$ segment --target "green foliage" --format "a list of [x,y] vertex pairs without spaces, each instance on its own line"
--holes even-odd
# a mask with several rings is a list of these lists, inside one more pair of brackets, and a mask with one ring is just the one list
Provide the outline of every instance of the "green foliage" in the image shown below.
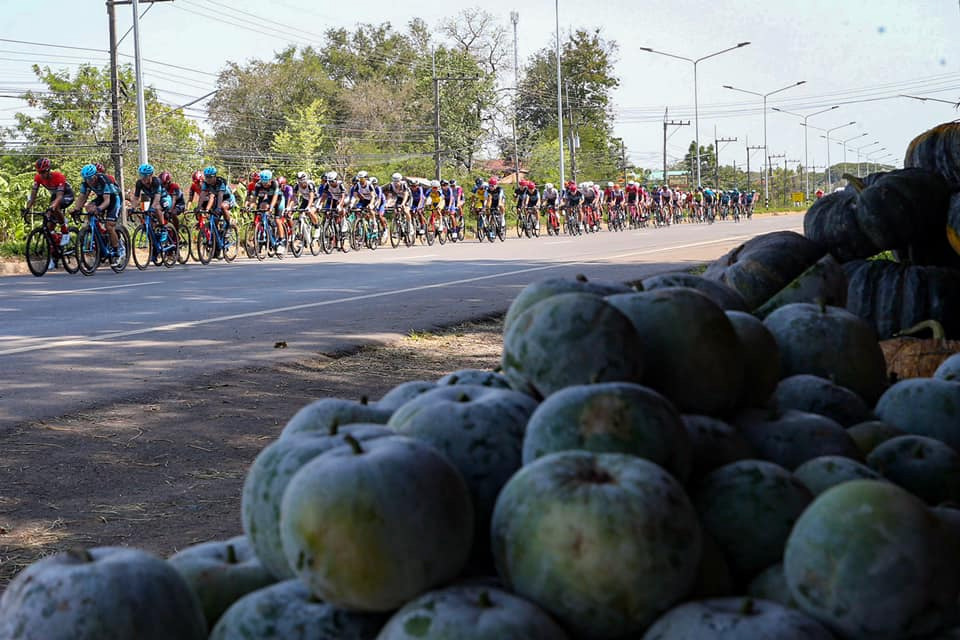
[[326,118],[326,108],[323,100],[315,99],[305,107],[297,107],[287,119],[286,126],[275,133],[271,145],[271,160],[274,167],[279,171],[287,175],[294,175],[300,171],[305,171],[312,175],[317,175],[321,167],[320,160],[320,153],[325,140],[325,132],[322,123]]

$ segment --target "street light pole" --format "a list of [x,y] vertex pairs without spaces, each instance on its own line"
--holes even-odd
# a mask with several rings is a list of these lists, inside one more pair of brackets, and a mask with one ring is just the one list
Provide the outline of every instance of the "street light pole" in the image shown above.
[[837,109],[840,105],[833,105],[835,106],[806,115],[803,115],[787,111],[773,106],[772,110],[777,111],[782,113],[799,117],[803,119],[804,135],[804,163],[805,193],[806,197],[809,201],[810,191],[808,165],[808,139],[807,120],[812,117]]
[[[806,83],[806,81],[799,81],[765,94],[757,92],[741,89],[728,85],[723,85],[723,88],[762,97],[763,101],[763,119],[764,141],[764,154],[766,158],[769,154],[767,135],[767,98],[772,95]],[[768,156],[766,159],[764,184],[765,198],[765,206],[769,206],[769,191],[770,161]]]
[[861,171],[860,167],[861,161],[861,150],[875,145],[880,144],[881,143],[877,140],[860,147],[854,148],[857,154],[858,158],[858,167],[857,176],[861,178]]
[[700,156],[699,133],[698,100],[697,66],[699,62],[742,47],[749,45],[749,41],[745,42],[741,42],[735,45],[719,51],[694,59],[660,51],[647,47],[640,47],[640,50],[686,61],[692,63],[693,67],[694,91],[695,115],[695,139],[697,168],[696,177],[698,186],[701,186],[701,173]]
[[134,44],[135,62],[135,73],[137,89],[137,102],[139,149],[139,159],[141,165],[147,163],[148,155],[146,128],[145,103],[141,61],[139,27],[139,9],[138,0],[132,0]]
[[[520,179],[520,173],[518,143],[516,124],[516,94],[515,96],[512,123],[513,142],[514,150],[515,178],[515,185],[519,185]],[[511,11],[510,18],[513,25],[514,37],[514,59],[515,87],[518,87],[518,55],[517,46],[518,41],[517,32],[517,27],[519,16],[517,11]]]
[[856,123],[856,121],[851,121],[849,122],[826,130],[827,150],[827,192],[829,193],[832,189],[832,175],[830,159],[830,133],[833,131],[850,126]]
[[565,183],[564,164],[563,127],[562,93],[561,72],[561,53],[559,23],[559,0],[555,0],[556,34],[556,49],[557,101],[558,123],[559,158],[560,180],[561,185]]

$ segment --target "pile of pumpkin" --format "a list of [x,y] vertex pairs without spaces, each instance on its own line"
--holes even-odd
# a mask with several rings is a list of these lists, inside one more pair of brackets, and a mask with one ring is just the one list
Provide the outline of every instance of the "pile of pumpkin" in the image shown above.
[[934,375],[890,383],[876,331],[867,321],[832,303],[847,290],[844,272],[818,244],[791,233],[754,239],[713,264],[702,277],[684,273],[655,276],[634,285],[556,278],[531,284],[516,297],[505,319],[501,371],[460,370],[438,380],[404,382],[375,403],[325,397],[301,409],[252,463],[242,494],[243,537],[186,548],[166,561],[135,549],[97,548],[45,557],[18,574],[0,599],[0,639],[275,640],[525,639],[778,640],[960,638],[960,508],[960,406],[960,354],[944,360]]

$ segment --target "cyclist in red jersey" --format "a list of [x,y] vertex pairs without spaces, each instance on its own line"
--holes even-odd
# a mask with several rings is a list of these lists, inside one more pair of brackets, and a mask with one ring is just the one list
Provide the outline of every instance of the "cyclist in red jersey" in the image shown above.
[[74,200],[74,193],[62,172],[52,171],[50,159],[42,158],[35,163],[37,171],[31,191],[26,204],[26,208],[30,209],[36,199],[37,193],[41,185],[47,189],[51,195],[51,200],[49,207],[53,218],[61,225],[61,244],[66,245],[69,241],[69,236],[63,212]]
[[192,209],[196,209],[203,206],[201,200],[205,198],[201,183],[203,179],[203,174],[199,169],[192,174],[192,182],[189,191],[189,203]]

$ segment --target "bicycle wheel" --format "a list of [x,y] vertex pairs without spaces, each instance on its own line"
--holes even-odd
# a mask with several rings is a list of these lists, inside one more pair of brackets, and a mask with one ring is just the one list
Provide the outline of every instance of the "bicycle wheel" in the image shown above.
[[148,267],[151,255],[151,242],[145,226],[140,224],[134,231],[131,243],[131,251],[133,254],[133,260],[135,265],[138,270],[144,270]]
[[176,230],[171,223],[164,224],[167,234],[167,242],[163,243],[163,247],[161,263],[166,267],[170,268],[178,262],[179,258],[179,238]]
[[350,228],[349,237],[350,246],[354,251],[358,251],[364,244],[366,234],[362,217],[355,220]]
[[243,247],[248,258],[254,258],[257,254],[257,231],[255,222],[250,222],[245,225],[243,235]]
[[411,219],[408,223],[405,219],[401,220],[401,224],[404,230],[403,235],[404,243],[408,248],[414,245],[416,241],[416,226]]
[[239,247],[238,232],[236,227],[232,224],[225,229],[223,236],[223,240],[224,244],[221,248],[221,253],[225,262],[232,262],[237,258]]
[[321,237],[322,235],[321,226],[311,224],[309,228],[309,240],[308,242],[311,255],[318,256],[322,249],[322,241]]
[[443,218],[440,214],[435,213],[431,216],[430,223],[434,228],[435,236],[441,245],[445,244],[447,240],[447,230]]
[[323,222],[321,227],[320,242],[320,248],[324,253],[329,255],[338,244],[338,235],[335,222],[332,218],[326,217]]
[[74,274],[79,270],[79,255],[78,244],[79,230],[72,226],[67,229],[70,236],[68,244],[60,247],[59,251],[60,255],[60,261],[67,273]]
[[88,225],[81,230],[78,241],[80,252],[80,271],[85,275],[91,275],[96,271],[99,266],[100,260],[100,250],[95,233],[94,235]]
[[402,227],[406,222],[395,211],[390,220],[390,243],[393,248],[398,248],[405,235],[406,235]]
[[[118,225],[116,231],[118,238],[118,249],[120,253],[116,264],[111,264],[111,269],[118,274],[124,271],[128,264],[130,259],[130,248],[131,244],[129,232],[126,227]],[[176,257],[175,248],[172,255],[174,261]],[[175,238],[175,235],[171,237]]]
[[505,241],[506,234],[505,221],[501,216],[499,212],[493,214],[495,227],[495,233],[497,237],[501,242]]
[[261,227],[255,230],[255,255],[258,260],[261,261],[265,260],[270,251],[270,239],[266,229]]
[[32,230],[27,238],[25,252],[25,256],[29,270],[34,276],[39,277],[43,276],[48,270],[51,258],[51,249],[42,227],[37,227]]
[[299,258],[303,252],[304,244],[304,238],[302,232],[302,225],[298,224],[297,229],[291,234],[288,228],[288,245],[291,253],[295,258]]
[[186,224],[181,224],[177,231],[177,246],[178,250],[177,261],[180,264],[185,264],[191,259],[191,249],[192,237],[190,229]]
[[522,238],[524,233],[523,214],[518,214],[516,222],[516,232],[518,238]]
[[215,240],[209,227],[207,226],[199,232],[197,240],[197,258],[200,263],[204,265],[209,264],[214,254]]

